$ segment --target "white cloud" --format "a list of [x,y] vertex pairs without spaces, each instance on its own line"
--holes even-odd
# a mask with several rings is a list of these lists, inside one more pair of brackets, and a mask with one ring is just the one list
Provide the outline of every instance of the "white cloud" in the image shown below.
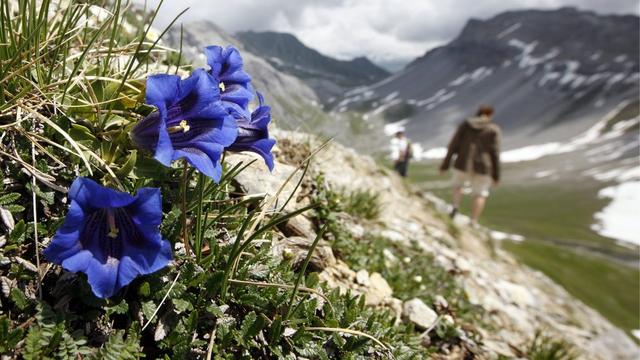
[[[158,16],[159,25],[166,25],[181,10],[187,7],[192,8],[181,18],[184,23],[194,20],[206,19],[216,23],[229,32],[248,30],[271,30],[293,33],[306,44],[326,54],[341,58],[351,58],[365,55],[380,63],[405,62],[423,54],[427,50],[454,38],[469,18],[486,18],[503,11],[527,8],[556,8],[562,6],[574,6],[603,13],[640,13],[637,0],[507,0],[457,0],[453,1],[417,0],[237,0],[226,1],[196,0],[177,1],[166,1]],[[158,0],[149,0],[149,5],[156,5]]]

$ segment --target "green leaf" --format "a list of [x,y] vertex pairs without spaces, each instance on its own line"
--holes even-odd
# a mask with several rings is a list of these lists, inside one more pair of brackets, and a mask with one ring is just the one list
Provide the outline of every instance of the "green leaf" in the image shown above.
[[119,303],[107,308],[106,311],[108,315],[114,314],[123,314],[127,313],[128,309],[129,309],[127,301],[121,300]]
[[156,308],[156,304],[152,301],[145,301],[147,302],[142,302],[142,311],[147,320],[151,319],[151,317],[153,314]]
[[29,300],[22,290],[18,288],[13,288],[10,293],[10,298],[19,309],[22,310],[26,309],[29,305]]
[[17,204],[9,204],[2,207],[12,213],[20,213],[24,211],[26,209],[22,206]]
[[241,326],[241,331],[243,338],[248,339],[252,338],[258,334],[262,329],[265,325],[265,321],[263,317],[258,317],[255,312],[251,312],[247,314]]
[[7,205],[14,202],[20,198],[20,195],[21,194],[13,192],[15,193],[10,193],[0,196],[0,205]]
[[127,158],[123,165],[115,172],[118,177],[125,177],[129,175],[133,169],[136,163],[137,159],[137,150],[131,150],[128,157]]
[[193,305],[188,301],[178,298],[173,298],[171,300],[175,307],[177,313],[181,313],[186,311],[189,310],[193,310]]
[[151,291],[149,282],[146,281],[142,283],[138,289],[138,294],[143,297],[147,297],[149,296]]
[[69,134],[74,140],[79,141],[97,141],[97,138],[95,137],[90,129],[82,125],[73,123],[75,124],[71,124],[71,129],[69,129]]
[[125,126],[131,122],[131,121],[121,116],[117,115],[111,115],[107,121],[106,121],[104,126],[104,130],[107,130],[113,127],[121,128]]
[[9,237],[9,242],[15,244],[21,244],[26,238],[26,233],[27,227],[24,221],[25,220],[20,220],[15,226]]

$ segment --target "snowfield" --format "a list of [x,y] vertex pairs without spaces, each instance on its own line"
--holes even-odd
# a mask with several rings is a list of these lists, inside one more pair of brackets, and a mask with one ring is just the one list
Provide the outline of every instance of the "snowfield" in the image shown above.
[[599,191],[598,196],[612,199],[611,203],[593,216],[599,222],[591,226],[593,230],[604,236],[612,238],[637,245],[640,245],[640,222],[638,216],[638,206],[640,203],[640,181],[631,181],[605,188]]

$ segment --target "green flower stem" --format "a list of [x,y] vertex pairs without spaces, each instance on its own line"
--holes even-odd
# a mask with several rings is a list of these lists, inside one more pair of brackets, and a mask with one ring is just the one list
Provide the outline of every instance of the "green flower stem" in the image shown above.
[[183,175],[181,185],[182,200],[181,207],[182,233],[182,239],[185,247],[185,251],[188,256],[192,255],[188,236],[187,221],[187,192],[189,177],[188,164],[185,159],[183,162]]
[[203,217],[204,188],[205,188],[204,184],[206,180],[206,178],[203,173],[199,173],[198,182],[198,195],[197,204],[196,227],[194,243],[194,250],[196,257],[196,261],[200,261],[201,256],[202,240],[202,225],[204,220]]

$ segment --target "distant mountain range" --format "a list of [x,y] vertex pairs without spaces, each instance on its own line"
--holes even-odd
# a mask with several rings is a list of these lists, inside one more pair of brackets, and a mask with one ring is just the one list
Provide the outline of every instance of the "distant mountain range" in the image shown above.
[[273,32],[256,32],[251,31],[237,33],[236,35],[248,50],[263,57],[273,66],[279,70],[298,77],[302,79],[314,89],[319,97],[324,101],[340,96],[347,90],[358,86],[369,85],[387,77],[390,73],[374,64],[365,57],[359,57],[348,61],[335,59],[306,46],[292,34]]
[[[392,76],[363,57],[347,61],[330,58],[306,46],[292,35],[272,32],[244,32],[231,36],[211,22],[192,22],[184,32],[183,55],[203,66],[201,47],[211,44],[231,44],[240,48],[254,78],[256,88],[264,93],[272,106],[279,126],[332,136],[346,144],[365,152],[385,151],[384,125],[393,124],[405,127],[413,142],[427,148],[444,146],[455,127],[482,104],[493,104],[496,109],[495,120],[504,128],[505,149],[565,140],[582,133],[602,119],[624,101],[637,100],[640,93],[639,36],[640,20],[638,16],[604,15],[570,8],[555,10],[530,10],[506,12],[486,20],[470,19],[457,38],[445,45],[431,50]],[[176,48],[179,44],[180,30],[169,32],[168,42]]]
[[547,11],[533,10],[507,12],[486,20],[470,20],[457,38],[444,46],[433,49],[411,63],[402,71],[373,85],[362,87],[348,92],[343,99],[332,104],[334,112],[361,111],[365,119],[381,117],[388,122],[402,122],[411,138],[427,147],[445,145],[455,126],[475,111],[480,104],[493,104],[496,108],[496,121],[501,124],[506,134],[505,140],[507,148],[566,139],[584,131],[625,100],[639,98],[639,35],[640,21],[637,16],[600,15],[571,8]]

